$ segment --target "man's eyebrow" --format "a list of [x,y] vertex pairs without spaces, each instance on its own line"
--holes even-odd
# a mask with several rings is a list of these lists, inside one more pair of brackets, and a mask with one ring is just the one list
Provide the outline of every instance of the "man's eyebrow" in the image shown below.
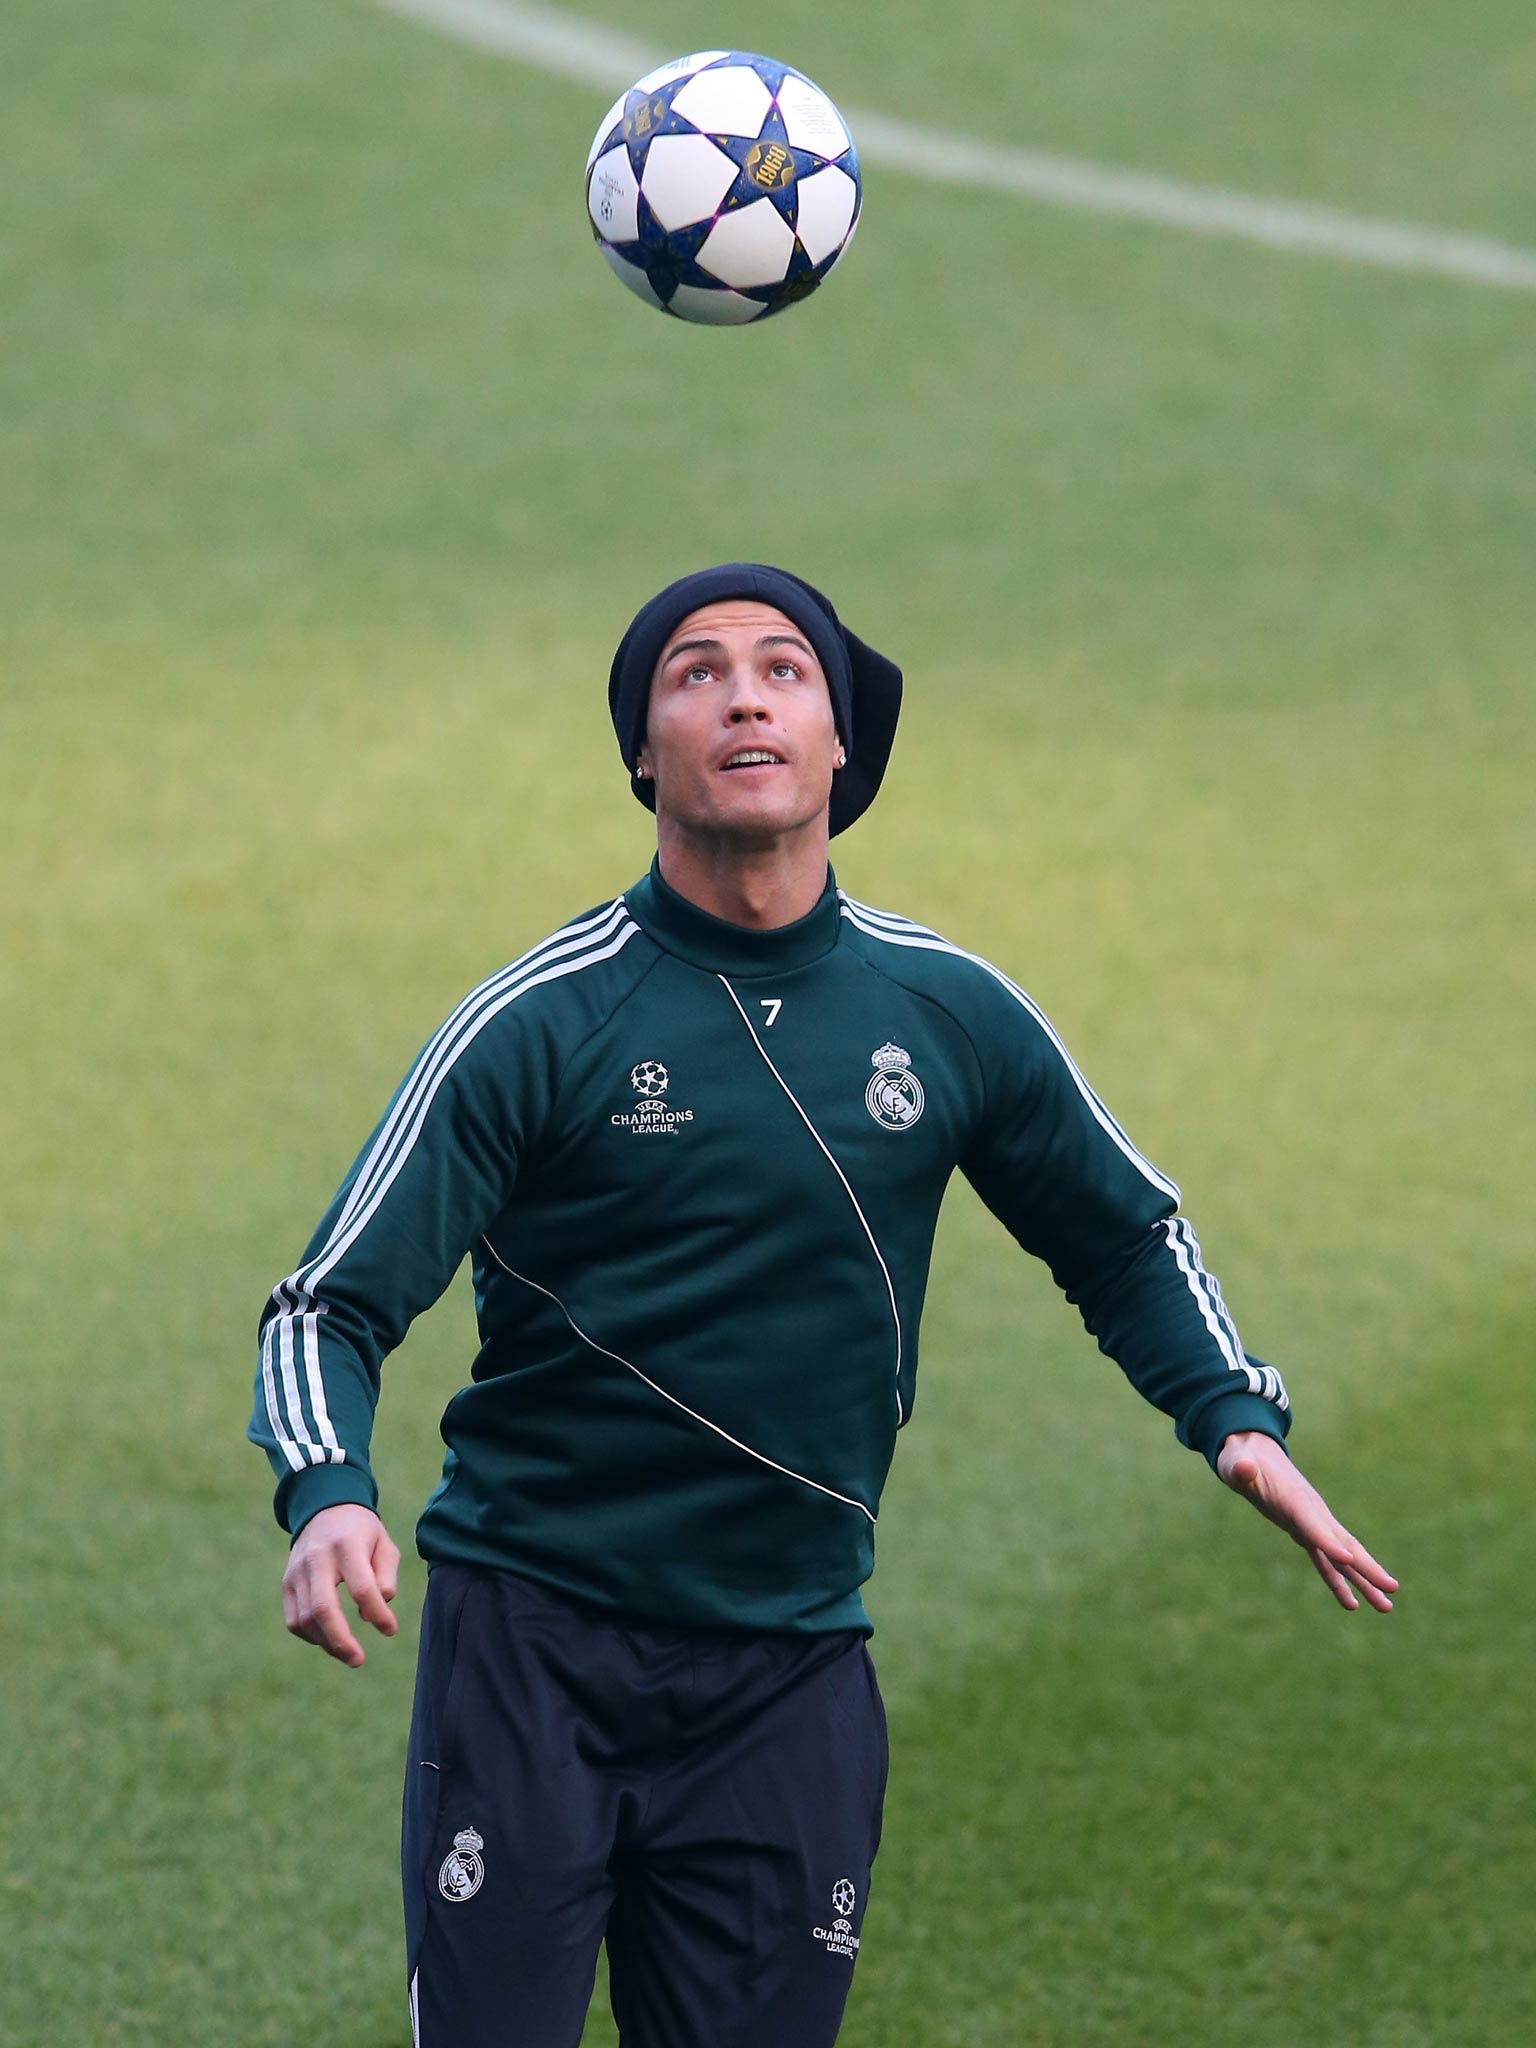
[[679,654],[687,652],[723,652],[723,643],[718,640],[709,638],[695,638],[679,642],[668,648],[662,658],[664,663],[669,662]]
[[[724,643],[715,638],[699,637],[678,642],[668,648],[662,658],[665,665],[681,654],[696,652],[720,653],[724,651]],[[764,651],[776,645],[792,645],[814,659],[814,651],[801,637],[789,633],[774,633],[759,637],[755,643],[755,651]]]

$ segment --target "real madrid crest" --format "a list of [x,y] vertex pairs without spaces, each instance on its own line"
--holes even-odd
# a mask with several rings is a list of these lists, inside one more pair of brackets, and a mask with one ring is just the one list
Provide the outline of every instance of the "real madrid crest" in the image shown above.
[[883,1129],[905,1130],[918,1120],[924,1109],[924,1091],[916,1075],[910,1071],[911,1059],[906,1050],[888,1042],[871,1055],[875,1071],[866,1088],[865,1100],[870,1114]]
[[474,1896],[483,1882],[484,1867],[480,1852],[484,1846],[482,1837],[471,1827],[456,1833],[453,1849],[442,1863],[438,1878],[440,1892],[449,1902],[462,1903]]

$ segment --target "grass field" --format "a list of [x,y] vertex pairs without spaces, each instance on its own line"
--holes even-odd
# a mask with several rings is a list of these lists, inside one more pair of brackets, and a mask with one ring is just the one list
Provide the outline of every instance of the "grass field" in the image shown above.
[[[746,553],[800,568],[909,671],[909,712],[881,804],[836,850],[840,880],[997,958],[1032,989],[1138,1143],[1176,1176],[1250,1347],[1288,1370],[1297,1460],[1405,1584],[1393,1616],[1340,1615],[1298,1555],[1183,1454],[963,1189],[948,1203],[929,1301],[920,1405],[887,1491],[871,1606],[895,1753],[886,1828],[844,2040],[850,2048],[1513,2048],[1534,2038],[1530,1330],[1536,299],[1090,218],[872,171],[858,246],[818,300],[757,332],[688,332],[629,301],[586,245],[577,175],[604,97],[456,47],[354,0],[9,1],[0,112],[0,777],[4,1369],[0,2043],[6,2048],[397,2048],[406,2040],[393,1857],[420,1568],[407,1572],[400,1637],[349,1674],[284,1635],[265,1466],[243,1442],[256,1315],[420,1040],[469,983],[644,867],[648,820],[625,794],[599,686],[637,600],[682,568]],[[847,100],[978,135],[1528,243],[1535,30],[1514,2],[1233,10],[1202,0],[842,11],[786,0],[772,19],[604,0],[589,11],[667,48],[765,40]],[[437,1417],[468,1359],[470,1306],[460,1284],[390,1366],[377,1441],[386,1516],[402,1541],[438,1467]]]

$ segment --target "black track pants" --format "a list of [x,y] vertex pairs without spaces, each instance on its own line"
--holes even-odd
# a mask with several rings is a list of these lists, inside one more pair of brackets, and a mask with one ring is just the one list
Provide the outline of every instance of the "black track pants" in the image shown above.
[[438,1565],[428,1581],[404,1799],[403,1870],[411,2010],[416,2048],[577,2048],[590,1998],[598,1948],[606,1938],[612,2001],[624,2048],[829,2048],[837,2033],[851,1978],[878,1840],[887,1758],[883,1712],[866,1646],[858,1633],[743,1635],[629,1625],[507,1573]]

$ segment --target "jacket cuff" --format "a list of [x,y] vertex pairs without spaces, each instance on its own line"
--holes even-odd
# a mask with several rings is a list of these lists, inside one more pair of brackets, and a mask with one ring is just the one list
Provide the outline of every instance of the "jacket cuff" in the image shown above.
[[326,1464],[286,1476],[278,1489],[274,1504],[277,1520],[295,1538],[305,1524],[323,1509],[340,1504],[358,1504],[375,1510],[379,1494],[371,1474],[362,1466]]
[[1250,1430],[1264,1433],[1284,1446],[1291,1416],[1263,1396],[1244,1390],[1221,1394],[1177,1426],[1177,1434],[1183,1443],[1204,1455],[1214,1473],[1222,1444],[1229,1435]]

